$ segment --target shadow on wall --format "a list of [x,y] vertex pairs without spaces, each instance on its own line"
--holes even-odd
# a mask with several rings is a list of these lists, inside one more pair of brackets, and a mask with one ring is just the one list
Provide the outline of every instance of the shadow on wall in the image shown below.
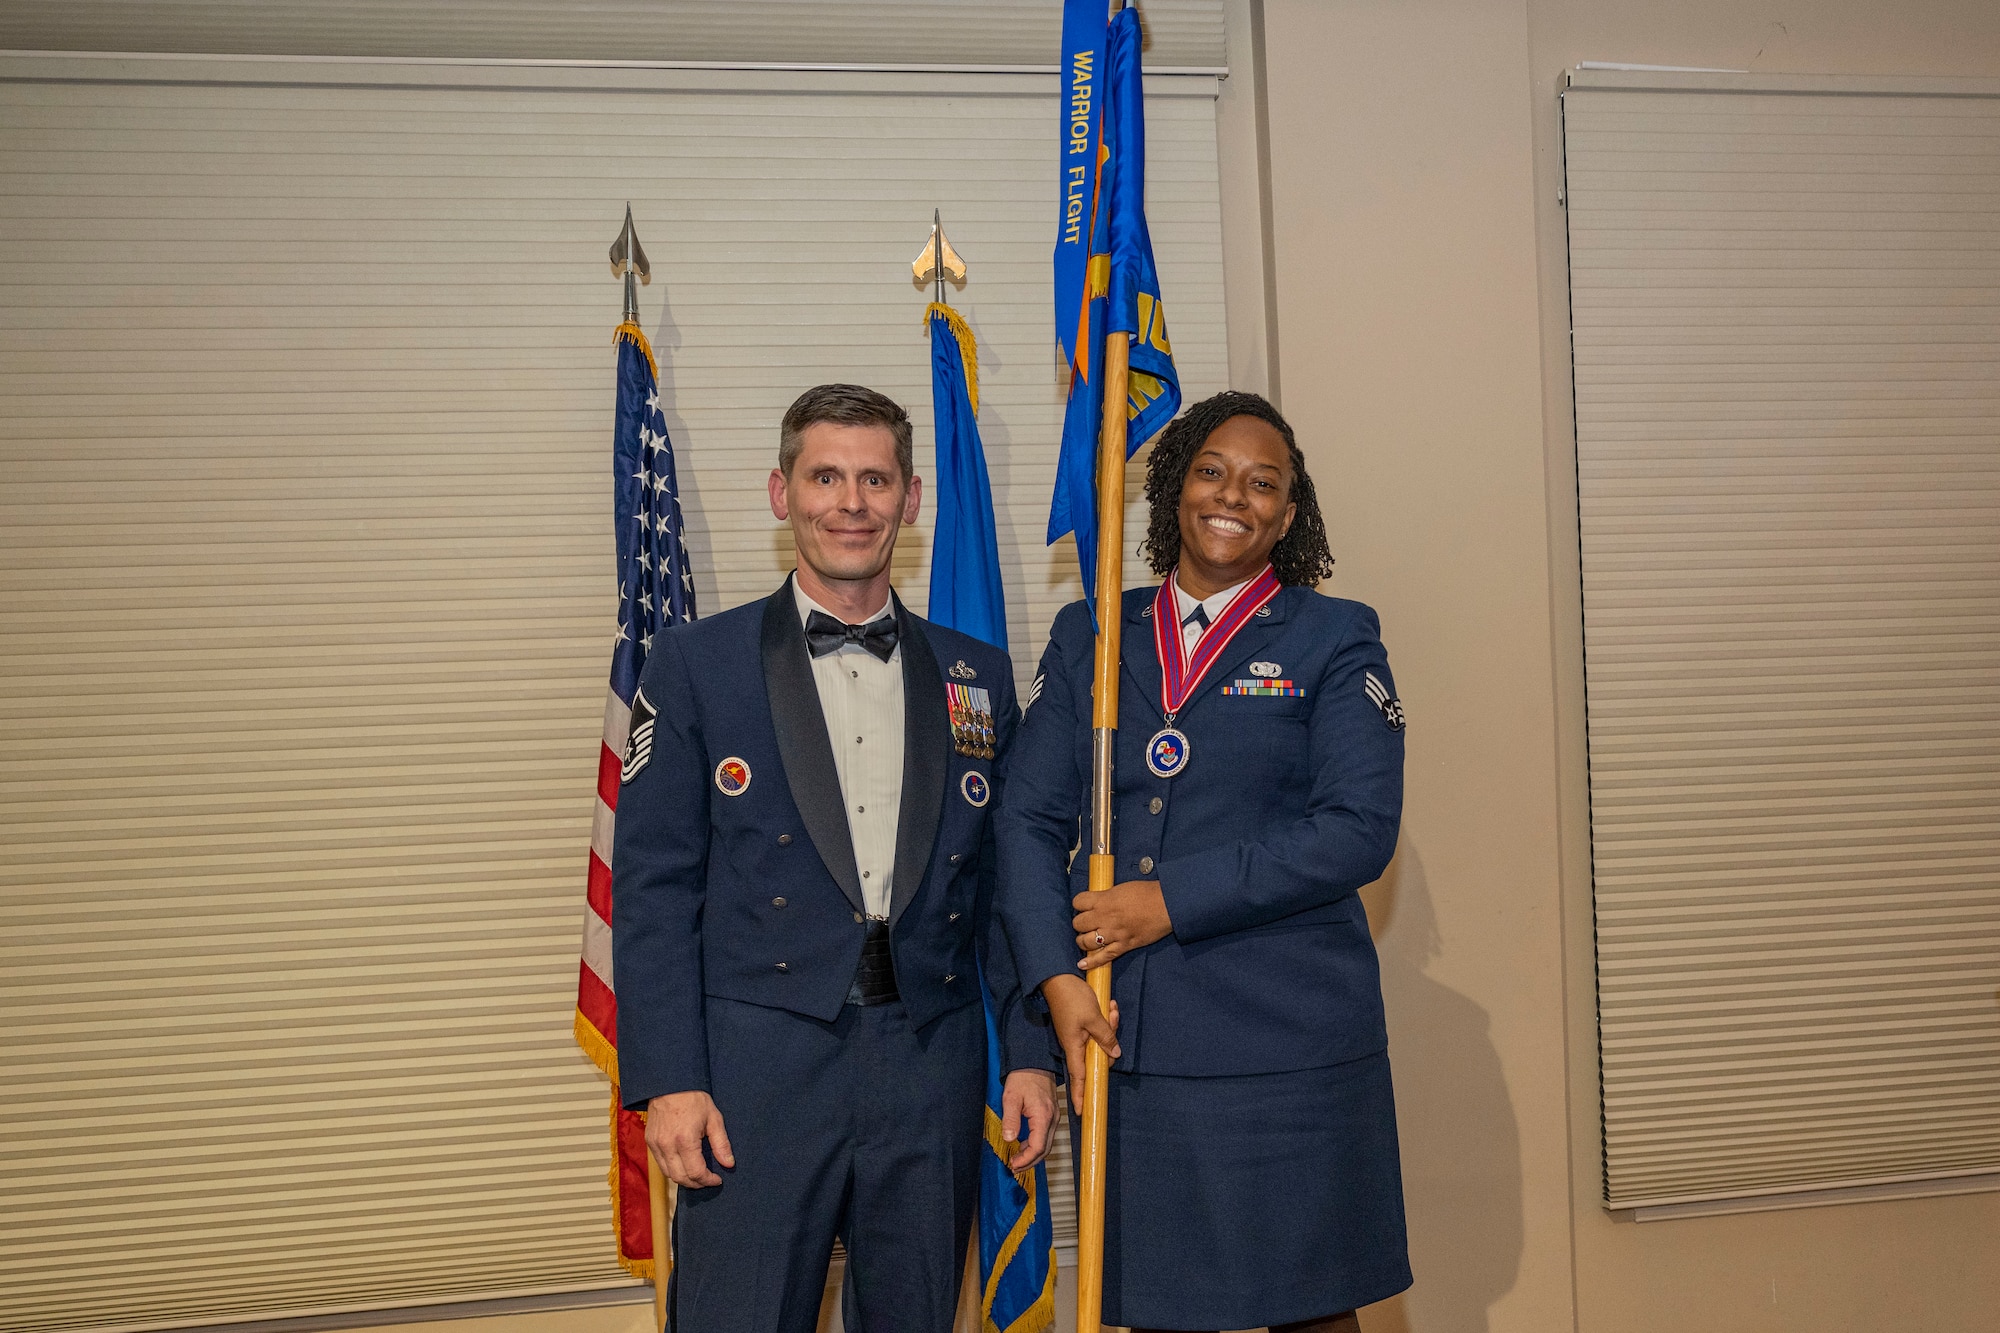
[[[681,501],[684,543],[689,553],[715,550],[695,472],[688,459],[693,434],[678,410],[679,400],[674,354],[681,345],[682,336],[674,317],[667,283],[657,294],[659,313],[650,340],[655,359],[660,405],[675,456],[676,489]],[[698,617],[712,615],[723,608],[712,560],[693,559],[695,606]]]
[[[1519,1132],[1485,1009],[1426,975],[1445,947],[1420,856],[1407,832],[1388,873],[1362,894],[1380,954],[1395,1083],[1415,1287],[1401,1296],[1368,1308],[1361,1316],[1365,1333],[1486,1333],[1490,1306],[1515,1285],[1522,1254],[1524,1231]],[[1477,948],[1477,941],[1460,941],[1458,948]]]

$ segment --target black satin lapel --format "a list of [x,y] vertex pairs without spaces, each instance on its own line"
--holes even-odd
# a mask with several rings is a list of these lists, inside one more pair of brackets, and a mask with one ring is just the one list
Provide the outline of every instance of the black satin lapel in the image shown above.
[[839,779],[790,579],[767,601],[761,628],[761,658],[773,724],[792,799],[824,865],[857,912],[865,910]]
[[921,887],[934,848],[947,783],[951,737],[946,696],[937,662],[918,624],[897,599],[896,608],[899,624],[905,694],[904,765],[890,914],[892,927]]
[[1127,614],[1121,634],[1121,658],[1127,677],[1121,690],[1135,692],[1146,704],[1152,716],[1161,716],[1161,669],[1154,636],[1153,601],[1150,597],[1141,609]]

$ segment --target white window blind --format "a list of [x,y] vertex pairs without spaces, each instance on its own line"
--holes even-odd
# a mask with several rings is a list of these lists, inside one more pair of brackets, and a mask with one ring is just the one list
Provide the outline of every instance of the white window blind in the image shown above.
[[[11,0],[0,12],[0,49],[130,51],[265,55],[714,62],[788,62],[971,66],[1053,66],[1058,62],[1059,5],[1053,0],[700,0],[594,0],[586,5],[525,0],[49,0]],[[1144,0],[1145,67],[1216,68],[1224,64],[1223,0]]]
[[1639,1209],[1925,1181],[1948,1182],[2000,1171],[2000,451],[2000,100],[1989,96],[1843,95],[1799,79],[1782,91],[1733,90],[1725,80],[1601,74],[1564,96],[1607,1205]]
[[[1054,80],[1025,76],[736,75],[12,58],[0,62],[0,746],[0,883],[0,1330],[143,1327],[614,1285],[603,1083],[569,1038],[593,784],[612,622],[609,443],[618,287],[604,258],[629,198],[656,277],[641,299],[658,354],[705,614],[766,593],[791,565],[791,546],[763,497],[781,411],[806,385],[849,378],[890,392],[916,416],[919,471],[932,467],[928,351],[910,264],[938,206],[972,279],[954,298],[980,336],[981,422],[996,493],[1012,646],[1025,678],[1057,607],[1080,594],[1072,547],[1041,546],[1061,412],[1051,335]],[[1150,219],[1188,398],[1223,388],[1226,371],[1212,78],[1150,82]],[[924,607],[932,505],[899,550],[898,586]]]

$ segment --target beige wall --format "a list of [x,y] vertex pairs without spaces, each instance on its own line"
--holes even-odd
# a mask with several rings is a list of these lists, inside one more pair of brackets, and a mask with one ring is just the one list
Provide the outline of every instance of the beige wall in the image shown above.
[[1600,1207],[1579,626],[1556,103],[1562,71],[1582,60],[1730,67],[1776,72],[2000,75],[2000,7],[1987,0],[1800,0],[1268,0],[1265,16],[1278,383],[1326,495],[1339,566],[1329,589],[1378,606],[1411,722],[1406,816],[1399,858],[1368,899],[1381,942],[1398,1080],[1417,1287],[1370,1314],[1368,1333],[1723,1330],[2000,1329],[2000,1194],[1636,1224],[1611,1220]]

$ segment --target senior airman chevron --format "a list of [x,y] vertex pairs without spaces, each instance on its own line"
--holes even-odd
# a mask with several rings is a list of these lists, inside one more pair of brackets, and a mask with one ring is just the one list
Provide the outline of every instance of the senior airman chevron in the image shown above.
[[1370,672],[1365,674],[1364,691],[1383,714],[1384,718],[1391,730],[1402,731],[1406,725],[1406,718],[1399,700],[1392,696],[1379,678]]

